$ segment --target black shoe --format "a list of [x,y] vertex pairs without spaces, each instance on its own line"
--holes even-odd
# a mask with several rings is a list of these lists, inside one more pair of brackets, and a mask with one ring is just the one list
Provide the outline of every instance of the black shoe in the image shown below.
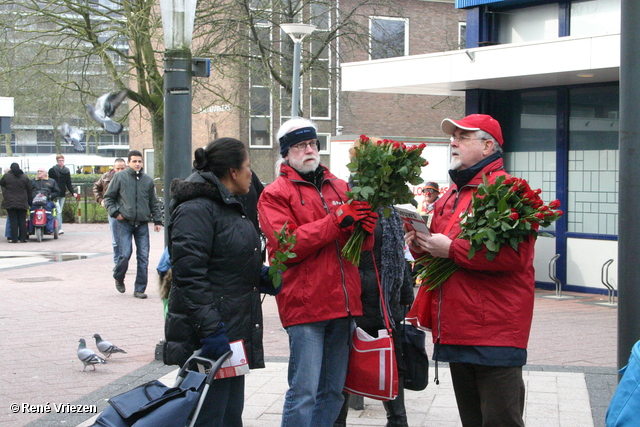
[[143,292],[141,292],[135,291],[133,295],[136,298],[142,299],[146,299],[147,297],[147,295]]
[[123,280],[121,280],[115,279],[115,285],[118,292],[123,293],[126,291],[125,285]]

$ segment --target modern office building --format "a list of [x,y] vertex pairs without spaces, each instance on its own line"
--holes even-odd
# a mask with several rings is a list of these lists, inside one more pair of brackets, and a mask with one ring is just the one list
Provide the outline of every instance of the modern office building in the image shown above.
[[545,201],[559,199],[567,215],[551,230],[556,238],[539,237],[536,247],[536,280],[540,286],[552,287],[550,269],[567,290],[606,293],[605,281],[617,288],[618,187],[619,154],[618,143],[620,44],[620,0],[456,0],[455,7],[466,11],[466,49],[412,56],[342,64],[342,90],[351,92],[464,96],[466,113],[485,113],[496,117],[503,126],[506,167],[510,173],[528,180],[533,188],[542,188]]

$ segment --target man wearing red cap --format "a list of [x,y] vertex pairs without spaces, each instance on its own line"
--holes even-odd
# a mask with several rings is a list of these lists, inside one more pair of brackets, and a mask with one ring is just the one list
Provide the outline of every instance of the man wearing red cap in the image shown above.
[[453,184],[444,196],[436,201],[430,235],[410,230],[405,236],[410,248],[418,255],[428,252],[435,256],[452,259],[460,268],[438,288],[428,292],[421,289],[408,316],[424,327],[432,330],[435,361],[448,361],[461,420],[464,427],[499,426],[524,426],[523,417],[525,390],[521,368],[526,362],[528,341],[533,313],[534,297],[534,239],[530,237],[520,244],[517,252],[508,245],[503,246],[493,261],[486,260],[484,249],[469,259],[470,241],[459,238],[461,215],[470,209],[473,195],[485,174],[491,184],[500,176],[505,175],[502,154],[503,137],[499,123],[488,115],[474,114],[460,120],[444,119],[441,125],[443,131],[451,137],[452,162],[449,171]]

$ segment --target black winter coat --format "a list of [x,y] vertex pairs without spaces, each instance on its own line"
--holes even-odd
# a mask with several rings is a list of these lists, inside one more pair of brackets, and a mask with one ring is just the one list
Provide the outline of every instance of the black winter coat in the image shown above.
[[31,183],[27,175],[23,173],[17,177],[13,172],[9,171],[0,178],[0,185],[2,188],[3,193],[2,208],[7,209],[14,209],[25,210],[29,209],[31,197]]
[[243,339],[250,368],[264,368],[263,339],[263,323],[259,287],[261,265],[260,240],[252,222],[246,216],[242,205],[211,172],[195,172],[185,180],[173,180],[171,187],[173,208],[169,227],[172,282],[165,325],[164,363],[182,365],[195,350],[201,347],[200,340],[217,331],[224,322],[229,342]]
[[[382,236],[382,225],[379,219],[374,230],[374,251],[362,251],[359,267],[362,289],[361,297],[363,308],[363,316],[356,318],[357,325],[374,336],[377,336],[377,330],[385,328],[383,315],[381,310],[380,295],[376,273],[376,267],[380,273],[382,263],[381,258]],[[403,283],[400,289],[399,299],[393,296],[389,304],[391,312],[389,314],[395,321],[396,329],[405,316],[405,306],[410,306],[413,302],[414,298],[413,289],[413,280],[411,276],[411,266],[407,263],[404,273]],[[372,255],[375,256],[375,266]]]

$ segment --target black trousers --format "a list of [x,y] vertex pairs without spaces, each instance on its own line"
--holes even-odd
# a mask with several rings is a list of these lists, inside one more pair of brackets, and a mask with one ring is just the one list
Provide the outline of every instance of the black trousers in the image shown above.
[[524,427],[523,417],[525,397],[525,388],[522,376],[522,367],[498,367],[461,363],[449,363],[458,408],[463,427]]
[[10,225],[10,237],[13,242],[23,241],[27,241],[26,218],[27,210],[23,209],[7,209],[8,216]]
[[245,376],[242,375],[234,377],[218,379],[213,381],[202,407],[201,411],[195,425],[197,427],[242,427],[242,415],[244,407],[244,402]]

